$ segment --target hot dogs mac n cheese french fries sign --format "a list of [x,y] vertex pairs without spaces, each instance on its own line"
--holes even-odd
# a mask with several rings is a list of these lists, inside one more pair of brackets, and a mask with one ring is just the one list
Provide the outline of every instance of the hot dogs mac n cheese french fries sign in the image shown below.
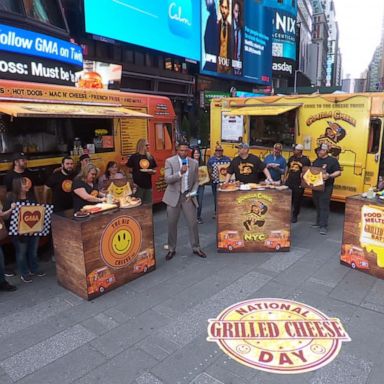
[[249,300],[235,304],[221,312],[216,319],[209,319],[207,341],[216,342],[223,352],[238,362],[249,367],[272,373],[285,374],[297,374],[316,370],[330,363],[339,353],[342,343],[351,340],[338,318],[330,318],[318,310],[305,304],[289,300],[281,299],[261,298],[259,299]]
[[48,235],[50,230],[51,216],[54,207],[51,205],[27,204],[18,202],[15,209],[12,212],[9,229],[9,235],[20,235],[43,236]]

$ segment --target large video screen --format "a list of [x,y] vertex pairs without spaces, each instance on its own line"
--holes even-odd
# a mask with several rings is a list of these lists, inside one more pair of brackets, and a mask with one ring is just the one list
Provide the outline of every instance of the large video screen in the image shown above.
[[200,60],[200,0],[168,0],[164,1],[156,0],[145,1],[141,0],[84,0],[86,32],[97,35],[133,44],[187,58],[195,60]]
[[272,10],[264,5],[264,1],[246,0],[202,0],[202,42],[201,73],[232,79],[245,81],[268,86],[271,82],[272,60]]

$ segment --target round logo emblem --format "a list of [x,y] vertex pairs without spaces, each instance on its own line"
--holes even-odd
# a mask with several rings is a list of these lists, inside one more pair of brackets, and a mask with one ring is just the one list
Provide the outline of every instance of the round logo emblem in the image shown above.
[[67,179],[62,182],[62,190],[67,193],[70,193],[72,188],[72,180]]
[[223,351],[238,362],[247,366],[269,372],[282,374],[301,373],[315,370],[329,363],[336,357],[340,350],[342,342],[350,340],[339,319],[328,317],[317,309],[298,302],[281,299],[266,299],[245,300],[226,309],[215,319],[210,319],[208,329],[208,341],[216,342]]
[[142,237],[141,227],[137,221],[131,217],[127,216],[119,216],[110,222],[103,231],[100,241],[100,252],[103,259],[106,264],[111,267],[117,269],[125,267],[135,260],[141,247]]
[[143,169],[148,169],[150,164],[150,162],[146,159],[141,159],[139,162],[139,166]]
[[23,182],[28,189],[30,189],[32,187],[32,183],[31,179],[30,179],[27,177],[23,177]]

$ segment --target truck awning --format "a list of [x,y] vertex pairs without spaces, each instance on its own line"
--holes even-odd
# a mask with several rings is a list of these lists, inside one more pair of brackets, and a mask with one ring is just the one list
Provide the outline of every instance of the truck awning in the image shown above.
[[267,105],[246,106],[238,108],[235,108],[230,111],[226,112],[222,112],[226,114],[232,116],[236,115],[259,116],[274,116],[279,115],[297,108],[301,105],[293,104],[295,105],[271,105],[265,106]]
[[105,106],[85,105],[63,104],[37,103],[15,102],[0,102],[0,112],[15,117],[45,117],[68,118],[150,118],[153,116],[143,113],[123,107],[117,106]]

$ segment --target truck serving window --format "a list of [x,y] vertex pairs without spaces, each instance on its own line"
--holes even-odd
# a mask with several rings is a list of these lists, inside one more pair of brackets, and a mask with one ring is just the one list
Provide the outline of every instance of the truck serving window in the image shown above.
[[378,152],[379,150],[380,143],[381,125],[381,121],[378,119],[372,119],[370,122],[369,138],[368,143],[368,153],[372,153],[374,154]]
[[73,150],[75,138],[78,138],[77,142],[85,149],[95,147],[95,152],[109,152],[114,151],[113,123],[113,119],[85,118],[22,118],[24,117],[10,119],[6,114],[2,116],[3,127],[0,134],[2,138],[1,145],[1,153],[0,157],[4,159],[10,159],[11,154],[15,152],[26,152],[32,159],[34,156],[43,157],[50,157],[57,155],[69,154]]
[[250,116],[250,146],[265,147],[271,148],[276,142],[282,143],[285,148],[291,149],[294,142],[296,111],[291,111],[275,116]]
[[155,125],[155,144],[156,150],[172,150],[172,124],[168,123],[158,123],[156,124]]

